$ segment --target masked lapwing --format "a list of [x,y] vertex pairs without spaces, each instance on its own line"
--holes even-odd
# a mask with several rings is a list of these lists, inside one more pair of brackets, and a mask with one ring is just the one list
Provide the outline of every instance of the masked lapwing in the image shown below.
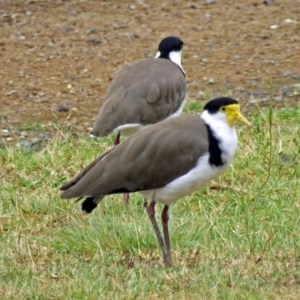
[[[235,155],[238,142],[237,136],[234,126],[234,121],[237,120],[250,125],[240,112],[240,107],[237,101],[231,98],[221,97],[208,102],[204,107],[203,113],[199,114],[182,116],[161,122],[141,130],[95,160],[69,182],[61,187],[62,193],[60,198],[67,199],[81,197],[86,198],[82,204],[82,210],[89,214],[105,196],[111,194],[139,192],[144,196],[146,209],[154,229],[162,251],[165,265],[171,265],[171,255],[168,225],[168,214],[169,206],[177,200],[192,192],[196,191],[217,176],[223,173],[230,165]],[[165,205],[162,213],[163,237],[158,226],[155,215],[155,207],[158,202]]]
[[127,66],[121,69],[115,76],[109,88],[91,133],[97,137],[103,137],[108,135],[114,131],[118,135],[113,143],[118,144],[120,140],[120,135],[128,136],[131,135],[146,125],[154,124],[168,118],[179,116],[183,110],[186,91],[186,84],[185,73],[181,64],[181,53],[183,45],[183,41],[177,37],[167,37],[159,43],[157,54],[155,58],[146,59]]
[[[106,95],[101,109],[91,132],[92,136],[103,137],[113,132],[117,133],[114,143],[115,145],[119,144],[121,135],[126,136],[131,135],[143,127],[152,124],[154,124],[168,118],[179,116],[183,110],[186,91],[186,84],[185,73],[181,64],[181,53],[183,46],[183,41],[177,37],[170,36],[162,40],[159,44],[156,58],[148,59],[134,63],[121,69],[115,76],[110,86]],[[129,196],[126,192],[123,197],[126,204],[128,202]]]

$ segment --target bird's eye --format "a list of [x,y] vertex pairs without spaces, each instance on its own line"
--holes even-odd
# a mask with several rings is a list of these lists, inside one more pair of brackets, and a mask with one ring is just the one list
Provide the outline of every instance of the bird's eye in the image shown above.
[[225,112],[225,107],[221,107],[221,111]]

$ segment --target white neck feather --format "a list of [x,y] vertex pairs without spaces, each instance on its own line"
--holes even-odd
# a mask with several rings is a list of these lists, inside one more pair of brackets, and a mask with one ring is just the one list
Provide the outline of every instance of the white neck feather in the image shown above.
[[207,111],[203,111],[200,117],[203,119],[206,124],[210,127],[213,132],[214,136],[220,141],[219,145],[223,153],[222,155],[223,161],[230,163],[234,157],[237,147],[238,141],[236,131],[234,126],[230,126],[226,117],[225,113],[219,112],[212,114]]
[[[184,70],[181,64],[181,51],[171,51],[169,54],[169,58],[171,61],[179,66],[184,74],[185,74]],[[154,58],[159,58],[161,54],[159,50]]]

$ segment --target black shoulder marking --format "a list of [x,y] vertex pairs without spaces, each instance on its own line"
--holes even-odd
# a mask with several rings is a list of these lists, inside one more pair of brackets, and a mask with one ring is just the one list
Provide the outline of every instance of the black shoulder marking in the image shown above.
[[224,165],[223,161],[222,160],[222,152],[219,146],[219,141],[214,135],[209,125],[205,124],[208,132],[209,148],[209,162],[211,166],[215,166],[218,167]]
[[89,197],[87,198],[86,198],[84,202],[83,202],[81,206],[81,210],[86,213],[90,213],[96,208],[98,203],[95,203],[94,201],[94,197]]

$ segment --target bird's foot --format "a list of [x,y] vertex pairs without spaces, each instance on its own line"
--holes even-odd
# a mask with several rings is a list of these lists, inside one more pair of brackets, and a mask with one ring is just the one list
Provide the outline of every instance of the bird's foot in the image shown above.
[[166,254],[165,256],[164,254],[163,261],[166,267],[170,267],[172,265],[172,261],[170,255]]

